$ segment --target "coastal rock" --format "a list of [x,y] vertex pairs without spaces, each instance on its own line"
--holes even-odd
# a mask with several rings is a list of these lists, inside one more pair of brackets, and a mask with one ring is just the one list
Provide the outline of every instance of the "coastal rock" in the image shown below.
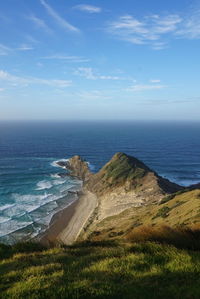
[[74,156],[66,161],[62,161],[58,162],[58,165],[67,169],[68,170],[69,170],[71,176],[74,176],[86,183],[92,174],[90,171],[88,164],[88,162],[87,162],[78,155]]

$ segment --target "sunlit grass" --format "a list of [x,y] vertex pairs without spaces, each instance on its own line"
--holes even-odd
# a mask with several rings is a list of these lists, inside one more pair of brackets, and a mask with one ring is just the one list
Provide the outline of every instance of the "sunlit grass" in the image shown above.
[[93,243],[90,242],[78,244],[71,247],[49,248],[38,251],[35,244],[31,253],[29,244],[28,252],[15,252],[15,248],[10,249],[9,255],[4,254],[0,262],[0,271],[1,275],[0,294],[1,298],[67,298],[71,299],[76,298],[167,298],[200,298],[200,252],[187,251],[176,248],[172,246],[159,244],[150,242],[142,243],[113,243],[104,241]]

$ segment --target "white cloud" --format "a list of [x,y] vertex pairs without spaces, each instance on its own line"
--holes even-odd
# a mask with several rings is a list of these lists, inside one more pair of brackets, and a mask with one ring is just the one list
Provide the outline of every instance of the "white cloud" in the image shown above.
[[13,75],[5,71],[1,70],[0,71],[0,80],[10,83],[13,86],[26,86],[34,84],[42,85],[46,85],[59,88],[63,88],[71,86],[72,82],[73,81],[67,80],[51,79],[47,79],[32,77],[22,77]]
[[81,91],[75,95],[78,97],[86,100],[96,100],[94,99],[98,100],[99,99],[104,100],[111,99],[112,97],[107,95],[101,91],[97,90],[93,90],[89,91]]
[[127,91],[140,92],[140,91],[153,90],[159,90],[167,87],[165,85],[153,84],[137,84],[135,85],[134,85],[127,89]]
[[200,39],[200,10],[196,10],[198,11],[192,13],[191,15],[186,18],[185,19],[183,25],[176,33],[177,37],[181,38],[194,39]]
[[0,92],[4,91],[5,89],[4,88],[0,88]]
[[98,79],[105,80],[120,80],[121,78],[117,76],[110,76],[100,75],[99,74]]
[[117,76],[110,76],[106,75],[96,74],[92,68],[90,67],[79,67],[78,69],[73,72],[75,73],[73,74],[78,75],[82,77],[85,77],[86,79],[95,80],[99,79],[102,80],[118,80],[123,79]]
[[25,38],[27,42],[35,44],[38,44],[40,42],[31,35],[27,34],[23,36],[25,37],[23,38]]
[[99,7],[85,4],[81,4],[79,5],[74,6],[74,8],[80,10],[80,11],[84,11],[90,13],[99,13],[103,10]]
[[0,44],[0,56],[8,55],[11,50],[10,48],[2,44]]
[[177,14],[170,14],[163,16],[159,15],[155,15],[145,16],[143,18],[139,19],[131,15],[125,15],[120,17],[115,21],[110,22],[107,27],[107,31],[118,38],[129,42],[134,44],[141,45],[149,45],[152,49],[156,50],[160,50],[165,48],[168,46],[168,42],[172,39],[200,39],[200,10],[197,9],[195,12],[193,11],[184,16],[181,16]]
[[85,77],[87,79],[95,80],[98,78],[94,75],[93,70],[93,69],[88,67],[88,68],[83,67],[79,67],[78,69],[73,72],[75,73],[73,74],[78,75],[82,77]]
[[149,45],[153,48],[157,50],[162,49],[166,46],[166,43],[162,41],[162,38],[169,34],[169,33],[174,34],[178,29],[179,24],[183,21],[179,15],[175,14],[171,14],[163,17],[158,15],[145,16],[142,20],[140,20],[130,15],[126,15],[122,16],[116,21],[110,23],[107,29],[110,33],[123,40],[125,40],[134,44],[143,45]]
[[0,14],[0,20],[4,22],[5,23],[12,23],[12,19],[5,15],[1,13]]
[[24,44],[21,45],[21,46],[17,48],[17,50],[22,51],[28,51],[33,50],[35,49],[31,46]]
[[153,79],[149,81],[152,83],[160,83],[162,81],[159,79]]
[[58,25],[68,31],[77,32],[81,31],[80,30],[74,26],[72,25],[64,19],[61,17],[59,15],[54,9],[43,0],[40,0],[40,2],[45,8],[49,15],[56,21]]
[[33,22],[36,26],[36,27],[40,28],[46,32],[49,33],[53,33],[53,32],[48,26],[43,19],[41,19],[33,15],[32,15],[28,17],[29,20]]
[[65,60],[71,62],[79,63],[82,62],[80,63],[84,62],[88,62],[91,60],[82,57],[76,56],[70,56],[66,55],[54,54],[56,55],[52,55],[48,56],[42,58],[44,59],[61,60]]

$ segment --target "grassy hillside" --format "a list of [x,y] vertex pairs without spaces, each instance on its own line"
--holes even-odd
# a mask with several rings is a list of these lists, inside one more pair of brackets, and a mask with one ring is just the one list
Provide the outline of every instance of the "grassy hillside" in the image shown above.
[[189,226],[200,225],[200,189],[184,192],[182,191],[175,194],[164,197],[161,203],[151,204],[139,207],[132,208],[126,210],[120,214],[115,216],[109,217],[97,224],[93,230],[90,235],[90,239],[94,240],[126,238],[128,234],[136,228],[143,226],[160,226],[167,225],[172,227],[179,226]]
[[187,251],[181,250],[171,246],[147,242],[135,244],[131,242],[125,243],[104,241],[97,243],[86,243],[78,244],[72,247],[67,247],[47,249],[42,249],[41,246],[29,244],[18,245],[13,247],[0,246],[1,253],[0,268],[1,277],[0,290],[0,298],[26,298],[38,299],[43,298],[67,298],[71,299],[76,298],[107,298],[111,299],[136,298],[200,298],[200,252]]
[[155,194],[159,191],[162,193],[170,193],[175,192],[183,188],[159,176],[152,170],[141,161],[134,157],[128,155],[120,152],[115,154],[109,162],[102,167],[98,173],[92,175],[89,179],[86,184],[87,187],[90,191],[95,193],[100,196],[106,193],[113,191],[116,187],[123,186],[128,191],[135,189],[136,191],[140,192],[150,188],[155,189]]

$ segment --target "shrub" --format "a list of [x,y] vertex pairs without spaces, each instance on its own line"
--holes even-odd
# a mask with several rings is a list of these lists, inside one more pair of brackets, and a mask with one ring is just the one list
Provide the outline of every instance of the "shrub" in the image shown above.
[[175,198],[175,196],[177,196],[189,191],[189,189],[185,188],[187,189],[184,189],[180,190],[175,193],[169,195],[165,197],[161,200],[159,204],[160,204],[160,205],[165,203]]
[[158,217],[166,218],[167,217],[169,212],[171,209],[168,207],[166,206],[158,210],[157,214],[152,218],[154,219]]
[[172,195],[169,195],[163,198],[159,203],[159,205],[166,203],[171,200],[175,197],[175,194],[170,194]]

